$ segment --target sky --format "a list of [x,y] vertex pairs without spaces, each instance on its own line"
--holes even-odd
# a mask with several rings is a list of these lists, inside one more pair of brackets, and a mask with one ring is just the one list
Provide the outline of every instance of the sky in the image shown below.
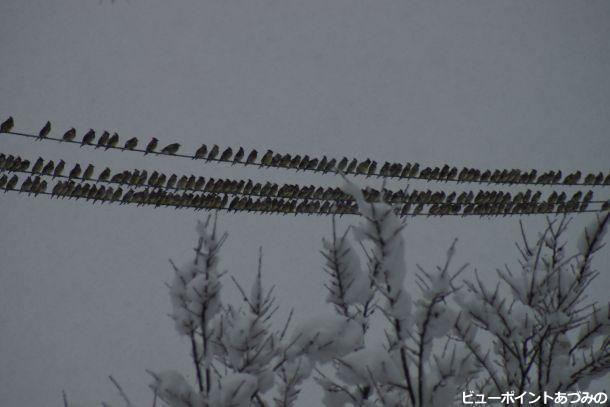
[[[59,132],[73,126],[81,133],[91,128],[116,131],[125,136],[182,143],[184,151],[194,151],[202,142],[320,156],[326,155],[475,167],[604,172],[610,168],[610,3],[606,1],[502,1],[222,0],[187,0],[176,2],[157,0],[2,0],[0,4],[0,119],[13,115],[17,129],[35,134],[48,119]],[[150,405],[152,398],[145,369],[178,369],[192,377],[187,344],[178,337],[167,314],[171,311],[166,285],[173,275],[168,260],[188,261],[195,243],[195,223],[206,214],[180,210],[91,205],[80,202],[30,198],[12,193],[0,197],[0,406],[60,406],[62,388],[75,400],[92,405],[120,400],[106,376],[113,374],[138,405]],[[247,286],[253,280],[259,246],[263,246],[264,281],[276,285],[281,319],[294,307],[296,319],[333,311],[324,301],[321,238],[331,233],[330,218],[219,214],[219,226],[229,234],[220,265]],[[417,263],[429,268],[441,263],[453,238],[459,237],[456,263],[468,263],[493,282],[495,269],[517,260],[518,218],[414,218],[405,229],[407,267],[412,275]],[[241,168],[111,151],[105,153],[0,134],[0,151],[34,159],[39,156],[120,169],[144,168],[206,176],[341,185],[330,176]],[[607,248],[595,258],[601,274],[592,290],[592,299],[608,300],[610,254]],[[304,391],[300,406],[316,405],[319,396],[315,387]],[[533,236],[544,224],[544,218],[522,218]],[[589,214],[573,219],[572,237],[593,217]],[[225,303],[239,300],[227,278]],[[608,198],[608,189],[598,189],[596,199]],[[341,229],[357,220],[342,218]],[[433,188],[413,181],[411,188]]]

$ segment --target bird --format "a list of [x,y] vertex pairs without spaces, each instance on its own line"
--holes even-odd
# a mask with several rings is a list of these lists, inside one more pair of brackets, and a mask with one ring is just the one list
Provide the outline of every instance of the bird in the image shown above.
[[201,144],[203,145],[198,149],[193,157],[193,159],[202,159],[206,157],[207,151],[207,147],[205,144]]
[[166,186],[167,189],[173,189],[175,185],[177,180],[177,176],[174,174],[172,174],[167,181]]
[[258,154],[257,150],[253,149],[249,154],[246,160],[245,166],[246,165],[251,164],[255,162]]
[[38,140],[42,140],[42,139],[47,137],[51,130],[51,124],[48,120],[42,129],[41,129],[39,133]]
[[28,177],[22,184],[20,188],[20,192],[29,192],[31,189],[32,185],[32,181],[31,177]]
[[0,133],[7,133],[11,131],[14,126],[14,121],[12,116],[9,116],[0,126]]
[[135,137],[133,137],[131,138],[125,142],[123,149],[124,150],[131,150],[135,149],[138,143],[138,139]]
[[98,181],[102,181],[103,182],[107,181],[110,176],[111,172],[110,168],[108,167],[106,167],[100,174],[98,177]]
[[147,145],[145,150],[144,155],[154,152],[158,144],[158,139],[153,137],[149,143]]
[[95,131],[92,129],[90,129],[83,137],[82,141],[81,142],[81,147],[85,145],[91,145],[93,142],[95,138]]
[[51,160],[43,167],[42,172],[43,175],[49,175],[53,172],[54,166],[54,162]]
[[104,147],[108,142],[110,137],[110,133],[106,131],[105,130],[98,140],[97,144],[95,148]]
[[218,145],[214,144],[209,153],[206,161],[215,160],[219,152],[219,148]]
[[233,159],[233,164],[241,162],[241,161],[243,158],[245,153],[243,147],[239,147],[238,151],[235,155]]
[[343,171],[348,164],[348,159],[347,157],[343,157],[343,159],[338,163],[337,168],[338,171]]
[[74,178],[78,178],[80,175],[82,171],[80,165],[77,163],[70,172],[69,175],[69,179]]
[[44,159],[43,161],[42,157],[39,157],[35,163],[32,168],[32,174],[40,173],[41,169],[42,170],[44,163]]
[[6,184],[8,180],[8,178],[6,174],[3,174],[0,178],[0,189],[2,189]]
[[168,145],[161,150],[161,154],[165,154],[172,155],[176,154],[180,147],[180,144],[178,143],[173,143]]
[[358,163],[357,159],[355,157],[350,163],[346,169],[345,173],[353,173],[353,172],[356,167]]
[[323,157],[318,164],[318,165],[315,171],[317,172],[321,172],[324,171],[325,168],[328,163],[328,160],[326,156],[323,156]]
[[201,176],[198,177],[193,189],[199,191],[205,186],[205,178]]
[[273,156],[273,151],[271,150],[267,150],[267,151],[265,154],[261,159],[261,165],[263,165],[270,166]]
[[5,191],[11,190],[14,189],[18,181],[18,176],[14,174],[6,184]]
[[371,162],[372,161],[368,158],[360,163],[359,163],[356,169],[356,173],[359,174],[365,174],[368,172],[368,168]]
[[93,174],[94,170],[94,166],[91,164],[89,164],[83,173],[83,174],[82,178],[85,180],[90,180]]
[[177,182],[176,188],[179,189],[185,189],[188,179],[185,175],[184,175],[180,177],[180,178]]
[[65,166],[65,164],[64,160],[60,160],[55,168],[53,172],[53,178],[61,176]]
[[220,161],[229,161],[231,158],[233,154],[232,149],[231,147],[227,147],[223,152],[220,158]]
[[109,139],[107,144],[105,150],[116,147],[119,141],[119,135],[115,132]]
[[76,136],[76,129],[73,127],[66,131],[62,137],[62,141],[65,141],[70,142],[74,140]]
[[327,163],[323,171],[325,173],[331,172],[335,172],[336,159],[335,158],[331,158]]

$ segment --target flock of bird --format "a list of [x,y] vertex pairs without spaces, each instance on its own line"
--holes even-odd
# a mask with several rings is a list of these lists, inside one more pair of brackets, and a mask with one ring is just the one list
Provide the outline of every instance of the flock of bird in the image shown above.
[[[214,210],[239,211],[284,214],[332,215],[359,214],[357,204],[352,200],[323,201],[306,198],[257,197],[238,195],[230,199],[228,193],[206,192],[172,192],[162,189],[139,189],[107,186],[71,180],[59,180],[49,193],[47,181],[38,176],[29,176],[19,185],[19,177],[14,173],[10,178],[4,173],[0,178],[0,189],[7,191],[15,191],[35,196],[42,194],[64,199],[86,200],[91,202],[145,205],[158,207],[167,206],[178,208],[190,208],[200,210]],[[510,200],[504,194],[492,192],[477,195],[474,199],[468,199],[469,203],[450,202],[426,203],[420,201],[408,202],[393,208],[400,217],[425,215],[430,216],[443,216],[452,215],[505,216],[510,215],[591,212],[587,208],[593,195],[588,193],[581,201],[578,194],[566,202],[548,201],[536,201],[533,196],[520,196]],[[605,201],[601,207],[601,211],[610,210],[610,201]],[[428,204],[427,212],[423,211]]]
[[95,130],[89,129],[78,141],[76,128],[71,128],[65,132],[61,138],[49,138],[52,126],[49,121],[44,125],[37,135],[13,132],[14,119],[10,117],[0,125],[0,133],[7,133],[35,138],[39,140],[48,139],[106,149],[118,149],[152,154],[177,156],[199,160],[223,162],[244,165],[251,165],[325,173],[339,173],[375,177],[407,179],[418,179],[427,181],[510,184],[563,185],[610,185],[610,170],[606,175],[602,172],[583,174],[579,170],[564,175],[561,170],[540,172],[535,169],[528,171],[517,169],[506,169],[484,170],[464,167],[460,170],[455,166],[445,165],[432,167],[424,167],[417,163],[378,162],[369,158],[362,160],[344,157],[340,159],[324,156],[320,158],[282,153],[267,150],[260,158],[257,150],[253,149],[247,154],[242,146],[235,151],[230,147],[222,149],[216,144],[210,147],[203,143],[193,155],[179,154],[180,143],[170,143],[159,149],[159,140],[153,137],[143,149],[138,149],[139,141],[135,136],[121,142],[118,133],[103,132],[98,136]]
[[[75,164],[67,169],[65,160],[46,160],[41,157],[32,162],[21,157],[0,153],[0,189],[22,193],[88,201],[201,209],[287,214],[358,214],[357,206],[352,196],[339,188],[310,185],[287,184],[216,178],[191,175],[180,175],[136,169],[113,172],[108,166],[96,174],[94,164],[83,165]],[[562,177],[561,171],[551,171],[538,175],[536,170],[525,172],[517,169],[492,171],[444,166],[419,170],[419,164],[402,164],[385,162],[377,173],[377,163],[370,159],[359,162],[355,159],[318,159],[305,156],[275,153],[269,149],[257,163],[258,152],[254,149],[246,156],[242,146],[234,153],[230,146],[221,152],[217,144],[208,149],[204,144],[190,158],[204,160],[322,172],[338,172],[371,176],[409,178],[443,181],[557,185],[610,185],[610,175],[589,173],[581,183],[582,173],[578,171]],[[513,194],[505,191],[465,191],[459,192],[377,189],[367,187],[361,191],[368,202],[383,201],[392,205],[399,216],[419,216],[471,215],[490,216],[525,214],[586,212],[610,210],[610,201],[593,201],[593,190],[569,194],[553,191],[544,198],[541,191],[527,190]],[[49,139],[106,149],[115,148],[152,154],[177,155],[180,148],[180,143],[173,143],[159,149],[159,140],[152,138],[143,150],[138,150],[138,138],[132,137],[122,143],[118,134],[105,131],[98,137],[92,128],[77,141],[77,129],[71,128],[58,139],[49,137],[52,123],[47,122],[37,136],[13,132],[14,120],[10,117],[0,125],[0,132],[33,137],[39,140]],[[47,178],[57,179],[50,193]],[[16,173],[29,174],[19,186],[19,177]],[[598,209],[588,209],[591,203],[602,203]]]
[[[226,194],[299,199],[352,201],[354,197],[337,187],[325,187],[313,185],[283,184],[267,182],[263,183],[246,180],[240,180],[187,175],[168,174],[153,171],[149,174],[147,170],[126,170],[113,173],[108,166],[96,176],[94,164],[83,166],[76,164],[64,175],[65,161],[61,160],[56,164],[51,160],[46,161],[40,156],[32,166],[30,160],[17,156],[0,154],[0,171],[17,172],[81,181],[93,181],[100,183],[116,184],[167,190],[180,190],[198,192],[222,193]],[[406,203],[417,204],[430,204],[453,203],[461,204],[499,202],[541,202],[542,192],[529,190],[519,192],[513,197],[510,192],[481,190],[476,194],[472,191],[455,192],[433,191],[429,189],[425,191],[412,190],[409,194],[406,190],[377,189],[368,187],[361,191],[368,202],[382,201],[392,204]],[[585,195],[580,191],[575,192],[569,200],[566,193],[553,191],[546,200],[551,203],[562,204],[582,198],[589,203],[593,202],[593,191],[589,190]]]

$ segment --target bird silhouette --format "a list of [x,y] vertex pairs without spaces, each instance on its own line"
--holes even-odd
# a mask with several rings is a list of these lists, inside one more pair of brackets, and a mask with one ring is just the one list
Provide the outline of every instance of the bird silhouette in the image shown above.
[[95,148],[104,147],[108,142],[110,138],[110,133],[106,131],[104,131],[98,140],[97,144]]
[[76,129],[73,127],[66,131],[62,137],[62,141],[72,142],[75,139],[76,135]]
[[263,157],[261,159],[261,165],[270,166],[273,158],[273,151],[271,150],[267,150],[267,151]]
[[108,167],[106,167],[100,174],[98,177],[98,181],[100,181],[104,182],[108,180],[110,176],[111,172],[110,168]]
[[53,172],[53,178],[61,176],[65,166],[65,164],[64,160],[60,160],[56,166]]
[[348,159],[349,158],[345,157],[338,163],[337,168],[338,171],[343,171],[348,164]]
[[290,154],[289,155],[288,153],[283,156],[282,157],[278,165],[283,168],[289,168],[292,158]]
[[18,182],[18,177],[17,175],[13,175],[8,181],[6,184],[5,191],[11,190],[15,189],[15,187]]
[[176,154],[180,147],[180,144],[178,143],[173,143],[168,145],[161,150],[161,154],[173,155]]
[[69,179],[73,178],[77,178],[81,176],[80,175],[82,171],[80,165],[77,163],[70,172],[69,175]]
[[42,129],[41,129],[39,133],[38,140],[42,140],[42,139],[47,137],[51,130],[51,124],[48,120]]
[[51,160],[43,167],[42,172],[43,175],[49,175],[53,172],[54,166],[54,162]]
[[32,168],[32,174],[41,173],[39,172],[43,169],[44,161],[42,158],[43,157],[39,157],[35,163]]
[[85,145],[92,145],[93,142],[95,138],[95,131],[92,129],[90,129],[83,137],[82,141],[81,142],[81,147]]
[[356,167],[358,162],[356,158],[354,158],[350,163],[346,169],[345,173],[353,173],[353,172]]
[[11,131],[14,126],[14,121],[12,116],[10,116],[1,124],[0,125],[0,133],[7,133]]
[[318,164],[318,165],[315,171],[317,172],[321,172],[325,170],[327,163],[328,165],[328,160],[326,156],[323,156],[323,157]]
[[215,160],[219,153],[219,149],[218,145],[214,144],[209,153],[206,161]]
[[145,149],[144,155],[154,152],[157,147],[158,143],[158,139],[153,137],[149,143],[147,145]]
[[94,166],[91,164],[89,164],[83,173],[82,179],[87,180],[91,179],[92,176],[94,171]]
[[207,151],[207,147],[205,144],[201,144],[203,145],[198,149],[193,157],[193,159],[203,159],[206,157]]
[[233,164],[241,162],[243,158],[245,153],[243,147],[239,147],[239,148],[233,159]]
[[253,149],[249,154],[246,160],[245,166],[246,165],[251,164],[255,162],[257,158],[257,150]]
[[175,186],[177,180],[177,176],[174,174],[172,174],[167,181],[166,186],[167,189],[173,189]]
[[233,154],[232,149],[231,147],[227,147],[223,152],[220,158],[221,161],[229,161],[231,158]]
[[368,170],[369,164],[370,166],[371,161],[368,157],[366,160],[359,163],[356,169],[356,173],[359,174],[366,174]]
[[123,149],[126,150],[133,150],[137,147],[138,141],[139,140],[135,137],[132,137],[125,142]]
[[109,139],[107,144],[106,145],[105,150],[107,150],[111,148],[115,148],[118,144],[119,140],[119,135],[115,132]]
[[20,192],[30,192],[33,184],[31,177],[28,177],[22,184],[20,188]]

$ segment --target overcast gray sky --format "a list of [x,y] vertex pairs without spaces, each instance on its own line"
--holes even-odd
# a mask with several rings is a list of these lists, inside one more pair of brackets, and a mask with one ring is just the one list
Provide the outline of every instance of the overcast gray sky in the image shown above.
[[[1,0],[0,9],[0,119],[13,114],[17,129],[35,132],[49,119],[56,129],[107,129],[125,135],[179,142],[191,152],[202,142],[314,155],[341,155],[434,165],[447,162],[462,166],[607,171],[610,167],[610,1],[476,1],[244,0],[240,1],[94,0]],[[146,208],[94,206],[79,202],[29,198],[11,193],[0,196],[0,406],[59,406],[62,388],[74,399],[91,404],[118,399],[106,376],[113,373],[139,405],[150,405],[149,377],[143,369],[176,368],[192,376],[187,345],[174,332],[165,282],[172,278],[168,258],[181,262],[192,255],[195,221],[205,213]],[[264,246],[265,279],[276,285],[283,316],[294,305],[297,319],[333,309],[323,303],[320,238],[330,232],[330,218],[220,215],[220,226],[231,234],[222,257],[222,266],[247,285],[252,281],[259,244]],[[492,278],[495,268],[516,260],[517,219],[416,219],[406,229],[408,269],[440,263],[452,238],[459,237],[457,260],[475,265],[479,272]],[[145,158],[117,151],[101,152],[1,135],[0,151],[35,159],[39,156],[120,169],[151,168],[209,176],[266,179],[305,183],[339,183],[330,177],[228,167],[164,158]],[[607,248],[596,258],[602,272],[594,289],[596,298],[608,300],[610,254]],[[301,406],[317,404],[316,389],[305,392]],[[542,219],[524,218],[531,231],[541,228]],[[591,218],[590,214],[575,219],[573,231]],[[412,189],[429,187],[413,182]]]

